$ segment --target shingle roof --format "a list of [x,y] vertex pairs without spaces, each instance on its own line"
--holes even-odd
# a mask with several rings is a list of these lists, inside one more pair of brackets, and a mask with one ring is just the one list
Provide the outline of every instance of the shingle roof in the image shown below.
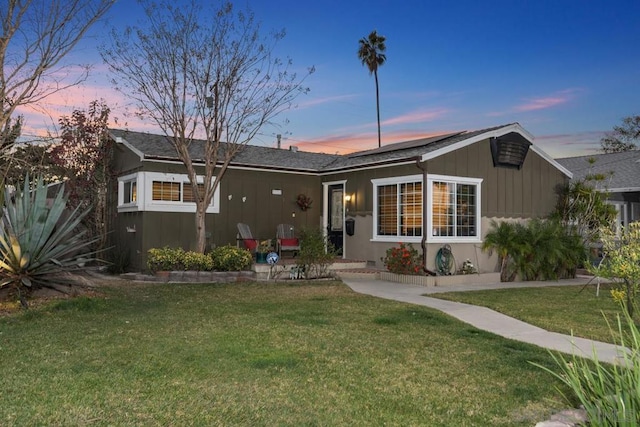
[[[611,191],[623,192],[626,191],[640,191],[640,151],[629,151],[625,152],[591,155],[556,159],[556,161],[574,173],[573,180],[579,180],[583,179],[589,175],[601,175],[607,177],[603,184]],[[595,162],[589,162],[592,158]]]
[[[232,163],[237,166],[250,166],[289,170],[312,171],[316,172],[332,162],[339,155],[295,151],[250,145],[246,145],[235,157]],[[161,135],[115,129],[109,129],[114,138],[121,138],[146,159],[156,159],[178,160],[178,156],[169,139],[165,136]],[[195,140],[189,149],[193,160],[203,161],[204,154],[202,141]]]
[[[485,134],[512,127],[518,124],[508,124],[474,131],[463,131],[432,137],[386,145],[381,148],[354,153],[347,155],[324,154],[273,148],[251,145],[246,145],[242,151],[237,154],[232,163],[237,166],[246,166],[285,170],[292,170],[322,173],[332,172],[346,169],[364,167],[369,165],[386,164],[413,160],[431,153],[437,155],[437,151],[468,140],[472,140]],[[178,160],[176,153],[167,136],[113,129],[110,131],[114,139],[120,138],[141,155],[144,159],[155,159]],[[190,150],[193,159],[201,160],[203,156],[202,144],[195,140]]]

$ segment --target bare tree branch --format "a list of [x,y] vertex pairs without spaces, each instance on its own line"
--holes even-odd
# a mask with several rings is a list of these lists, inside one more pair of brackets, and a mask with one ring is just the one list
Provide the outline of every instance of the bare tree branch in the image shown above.
[[[292,70],[291,60],[284,62],[272,56],[275,45],[284,37],[284,31],[274,33],[269,37],[261,37],[259,25],[249,10],[235,11],[231,3],[225,3],[218,9],[203,9],[197,1],[192,0],[189,6],[174,7],[168,0],[157,4],[144,1],[148,26],[128,28],[123,32],[112,30],[112,45],[101,52],[116,78],[113,85],[136,101],[141,115],[150,117],[170,139],[180,160],[185,164],[196,201],[197,250],[205,251],[205,214],[217,187],[233,157],[267,124],[283,111],[290,108],[295,97],[309,90],[301,85],[311,69],[300,78]],[[195,160],[204,161],[204,186],[198,187]],[[203,141],[204,159],[193,159],[192,144]]]
[[19,106],[39,103],[46,97],[75,85],[86,79],[88,67],[83,65],[81,75],[70,81],[65,81],[70,71],[61,65],[61,61],[79,42],[91,26],[103,16],[116,0],[5,0],[4,4],[0,5],[0,17],[3,32],[0,38],[0,126],[1,138],[5,136],[8,129],[9,120]]

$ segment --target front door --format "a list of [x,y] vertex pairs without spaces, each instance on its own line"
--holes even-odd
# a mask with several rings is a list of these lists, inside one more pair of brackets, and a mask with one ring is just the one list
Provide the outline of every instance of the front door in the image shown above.
[[328,240],[335,248],[338,254],[342,254],[343,242],[344,212],[344,190],[342,184],[328,186],[328,219],[327,228]]

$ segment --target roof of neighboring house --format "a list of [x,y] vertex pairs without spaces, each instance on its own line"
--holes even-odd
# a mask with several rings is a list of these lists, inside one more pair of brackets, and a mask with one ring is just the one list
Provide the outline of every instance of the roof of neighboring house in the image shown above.
[[[233,158],[232,165],[262,168],[327,173],[373,166],[419,160],[425,161],[488,138],[510,135],[533,144],[533,137],[517,123],[513,123],[474,131],[462,131],[421,139],[391,144],[375,149],[343,155],[316,153],[247,145]],[[111,134],[116,141],[125,144],[140,156],[141,160],[178,160],[177,155],[167,136],[112,129]],[[530,145],[532,149],[570,177],[571,173],[534,145]],[[203,156],[202,144],[195,140],[190,150],[193,159],[202,160]]]
[[600,176],[605,178],[599,187],[606,187],[608,191],[617,192],[623,192],[640,191],[640,151],[635,151],[581,156],[556,159],[559,163],[571,171],[574,175],[573,180],[580,180],[590,176]]

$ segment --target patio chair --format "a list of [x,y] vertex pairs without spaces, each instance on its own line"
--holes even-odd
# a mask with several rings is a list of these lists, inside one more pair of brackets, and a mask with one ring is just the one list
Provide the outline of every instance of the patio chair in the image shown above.
[[277,229],[276,238],[278,253],[281,258],[282,254],[282,251],[292,251],[294,252],[293,256],[295,257],[300,249],[299,239],[295,237],[294,227],[289,224],[278,224]]
[[240,237],[243,243],[245,248],[251,252],[255,252],[258,245],[258,239],[253,237],[249,225],[242,223],[238,223],[237,226]]

